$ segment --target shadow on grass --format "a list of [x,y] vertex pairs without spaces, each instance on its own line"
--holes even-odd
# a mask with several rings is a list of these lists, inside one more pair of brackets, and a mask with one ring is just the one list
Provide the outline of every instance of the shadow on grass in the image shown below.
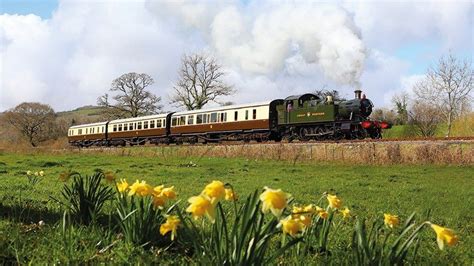
[[39,221],[43,221],[50,224],[58,222],[61,218],[61,214],[59,212],[51,210],[46,207],[41,207],[33,206],[27,203],[21,205],[15,205],[11,206],[0,203],[0,219],[5,220],[9,220],[17,222],[26,223],[38,223]]

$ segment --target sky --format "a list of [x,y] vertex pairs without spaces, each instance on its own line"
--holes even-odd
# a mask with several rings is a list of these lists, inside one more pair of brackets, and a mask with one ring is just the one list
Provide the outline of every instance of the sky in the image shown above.
[[49,104],[57,111],[69,110],[86,105],[95,105],[98,98],[109,90],[112,80],[127,72],[147,73],[156,81],[149,90],[162,97],[166,110],[176,110],[169,103],[182,56],[186,54],[201,53],[216,58],[226,73],[224,80],[236,88],[237,94],[221,100],[240,104],[282,98],[323,88],[339,90],[344,97],[352,98],[354,89],[359,88],[379,107],[391,108],[391,96],[404,91],[410,92],[414,84],[422,78],[428,67],[435,64],[440,57],[450,52],[462,59],[472,60],[474,47],[473,4],[469,1],[322,1],[227,0],[223,1],[87,0],[76,1],[30,0],[0,0],[0,112],[26,101],[35,101]]

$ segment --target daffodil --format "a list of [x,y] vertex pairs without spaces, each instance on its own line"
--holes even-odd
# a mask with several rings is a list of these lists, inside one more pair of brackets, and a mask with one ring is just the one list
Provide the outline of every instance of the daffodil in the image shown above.
[[136,182],[132,184],[129,188],[129,192],[128,195],[131,196],[135,195],[136,194],[140,196],[146,196],[152,193],[153,189],[152,188],[149,184],[146,184],[146,181],[139,182],[137,179]]
[[303,229],[303,225],[300,221],[300,220],[292,218],[293,217],[289,216],[284,219],[280,221],[280,225],[281,223],[283,233],[288,234],[292,236],[294,236]]
[[160,226],[160,234],[163,235],[164,235],[171,231],[171,240],[174,240],[178,226],[180,225],[180,219],[176,216],[168,216],[166,222]]
[[340,208],[342,204],[342,200],[339,199],[336,195],[328,194],[327,197],[328,203],[329,201],[329,206],[334,209],[338,209]]
[[28,175],[32,175],[32,171],[29,170],[25,173]]
[[170,186],[172,187],[163,188],[162,192],[161,192],[163,196],[164,196],[168,199],[175,199],[176,197],[176,193],[174,189],[174,186]]
[[152,193],[154,195],[161,195],[162,192],[164,188],[164,185],[161,185],[154,187]]
[[166,201],[167,198],[165,196],[161,195],[156,195],[154,196],[153,197],[153,204],[155,208],[160,208],[160,209],[165,205]]
[[104,174],[104,178],[109,182],[113,182],[115,180],[115,176],[114,173],[109,171],[110,172],[105,172]]
[[385,225],[393,229],[395,227],[399,225],[400,221],[398,216],[397,215],[393,215],[385,213],[384,216],[384,221]]
[[34,175],[37,176],[40,174],[36,171],[35,173],[34,171]]
[[44,171],[42,170],[40,171],[39,172],[39,176],[43,177],[44,175]]
[[458,241],[458,237],[459,236],[455,235],[454,231],[448,228],[442,227],[438,225],[430,223],[431,228],[434,230],[437,236],[437,243],[440,250],[444,250],[444,245],[447,244],[448,246],[452,246],[456,244]]
[[265,191],[260,195],[260,199],[262,202],[262,210],[265,214],[266,213],[270,210],[276,217],[280,217],[284,208],[287,206],[287,201],[290,196],[289,194],[285,193],[280,189],[276,190],[266,187],[265,186]]
[[186,212],[190,212],[193,216],[194,220],[206,215],[213,223],[215,219],[215,206],[212,204],[211,199],[204,195],[198,195],[200,196],[195,196],[188,199],[188,201],[190,204],[186,210]]
[[349,209],[346,207],[344,210],[340,211],[343,216],[344,219],[349,218],[351,217],[351,213]]
[[129,186],[128,182],[124,179],[123,180],[122,178],[120,183],[117,183],[117,188],[120,193],[122,193],[126,191],[126,190]]
[[214,180],[206,186],[202,192],[202,194],[206,195],[207,196],[213,200],[219,200],[224,198],[226,193],[225,190],[224,184],[220,181],[216,181]]
[[293,206],[292,212],[292,216],[294,219],[298,219],[305,227],[309,226],[311,223],[312,218],[311,218],[315,211],[314,207],[311,203],[310,205],[304,206]]
[[229,201],[233,201],[238,199],[237,194],[232,190],[234,189],[226,188],[225,191],[225,200]]
[[324,210],[324,211],[318,213],[319,216],[323,219],[327,219],[329,215],[329,214],[328,212]]

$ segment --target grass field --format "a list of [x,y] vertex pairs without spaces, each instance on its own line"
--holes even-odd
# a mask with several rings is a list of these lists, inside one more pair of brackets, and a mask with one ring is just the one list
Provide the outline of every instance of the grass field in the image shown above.
[[[219,180],[231,183],[241,197],[265,186],[280,188],[294,197],[296,203],[308,204],[316,202],[323,192],[337,193],[356,216],[372,219],[383,217],[384,212],[396,214],[405,219],[414,211],[421,215],[431,210],[430,221],[454,229],[460,238],[458,245],[442,251],[438,250],[433,230],[422,231],[423,240],[419,253],[422,262],[433,264],[472,264],[474,241],[472,234],[474,230],[474,215],[472,211],[474,192],[473,166],[407,166],[403,165],[379,166],[324,164],[293,164],[289,162],[263,161],[240,159],[202,158],[158,158],[85,154],[57,155],[35,155],[1,154],[0,162],[0,261],[27,263],[84,261],[91,262],[105,261],[126,262],[145,262],[190,263],[189,257],[155,249],[145,249],[127,244],[121,238],[100,226],[78,227],[72,232],[71,247],[67,247],[60,229],[63,209],[50,197],[59,198],[63,182],[58,180],[59,173],[72,169],[88,175],[97,169],[116,172],[118,178],[127,178],[130,182],[141,178],[154,185],[163,184],[175,186],[182,205],[187,206],[186,199],[199,193],[206,184],[213,180]],[[332,241],[333,256],[341,255],[352,237],[347,231],[341,230],[341,234]],[[34,186],[29,184],[25,174],[27,170],[45,172],[45,176]],[[301,257],[301,263],[322,263],[320,258],[312,256]],[[42,227],[36,226],[40,219],[47,224]]]

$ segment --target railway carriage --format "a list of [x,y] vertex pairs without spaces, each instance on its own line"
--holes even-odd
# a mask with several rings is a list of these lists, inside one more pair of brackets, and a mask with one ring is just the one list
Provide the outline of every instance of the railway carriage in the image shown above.
[[361,94],[361,90],[356,90],[354,100],[335,101],[329,96],[323,99],[317,95],[309,93],[260,103],[237,105],[200,110],[167,113],[133,118],[121,119],[98,123],[74,126],[69,129],[68,136],[71,145],[85,147],[93,145],[108,146],[142,145],[146,143],[159,144],[203,143],[225,141],[280,141],[284,139],[290,141],[297,139],[302,141],[332,139],[381,138],[381,129],[390,128],[389,123],[369,120],[373,105],[371,101]]
[[107,143],[102,143],[108,138],[107,133],[107,126],[108,122],[97,122],[99,123],[94,123],[74,126],[70,127],[68,131],[68,139],[70,144],[74,146],[83,146],[100,145],[104,145]]
[[109,145],[118,146],[118,145],[125,146],[126,144],[135,145],[143,145],[148,141],[152,143],[167,143],[168,140],[167,135],[167,114],[157,114],[159,115],[154,115],[132,118],[113,120],[108,123],[108,132]]
[[270,102],[262,102],[260,103],[228,106],[203,110],[197,110],[173,113],[171,115],[170,137],[176,142],[188,142],[192,143],[201,142],[208,142],[224,140],[242,140],[247,141],[253,139],[260,141],[268,139],[269,126],[269,112]]

